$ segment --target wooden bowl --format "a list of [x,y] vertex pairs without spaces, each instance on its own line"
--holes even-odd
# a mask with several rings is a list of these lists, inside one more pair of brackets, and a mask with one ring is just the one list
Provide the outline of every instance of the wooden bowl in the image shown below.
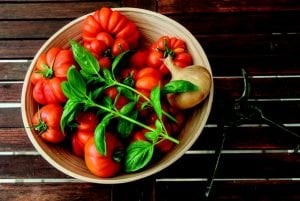
[[[67,149],[61,146],[47,143],[30,130],[32,116],[37,110],[37,103],[33,100],[32,95],[33,86],[30,82],[30,77],[33,72],[36,63],[39,56],[54,46],[65,48],[69,48],[68,40],[73,39],[77,41],[81,41],[81,26],[86,16],[83,16],[74,20],[63,27],[44,43],[35,56],[30,66],[26,75],[22,91],[21,110],[25,129],[30,140],[36,149],[41,155],[46,160],[57,169],[69,176],[88,182],[107,184],[112,184],[129,182],[147,177],[160,171],[172,164],[184,154],[193,144],[201,133],[207,121],[211,108],[213,97],[213,84],[210,93],[206,100],[196,107],[179,136],[180,143],[177,145],[159,161],[147,167],[141,171],[135,173],[125,174],[121,174],[112,178],[99,178],[90,173],[83,160],[75,156]],[[117,10],[121,12],[136,24],[146,42],[150,44],[163,35],[175,36],[182,39],[186,42],[188,49],[192,56],[195,63],[206,67],[211,73],[211,69],[207,58],[201,46],[191,33],[181,25],[170,18],[154,12],[146,10],[134,8],[115,8],[112,10]]]

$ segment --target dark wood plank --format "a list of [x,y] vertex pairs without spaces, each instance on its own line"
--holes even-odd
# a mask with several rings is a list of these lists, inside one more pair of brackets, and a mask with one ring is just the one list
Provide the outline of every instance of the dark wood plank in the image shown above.
[[[300,173],[298,170],[300,163],[300,155],[295,153],[256,153],[242,154],[236,153],[234,154],[222,154],[221,159],[216,178],[292,178],[300,178]],[[10,179],[19,178],[23,179],[36,178],[68,178],[70,177],[52,167],[51,164],[46,161],[39,155],[6,155],[0,157],[0,173],[2,179]],[[154,176],[157,178],[206,178],[211,172],[214,165],[214,154],[186,154],[173,164],[156,175]],[[15,161],[12,164],[11,161]]]
[[122,6],[127,7],[132,7],[141,8],[149,10],[156,11],[157,9],[157,2],[159,1],[153,0],[146,0],[148,1],[142,0],[123,0],[122,2]]
[[1,108],[0,113],[0,128],[17,128],[24,127],[21,115],[21,109],[19,108]]
[[259,13],[255,12],[231,13],[185,13],[184,15],[180,14],[168,14],[167,16],[182,24],[184,26],[190,31],[194,34],[227,34],[232,33],[239,34],[243,33],[247,34],[252,33],[292,33],[299,32],[300,28],[298,24],[293,22],[294,19],[300,19],[300,13],[296,11],[294,12],[274,12],[270,13],[266,12]]
[[0,152],[13,152],[32,151],[36,151],[32,144],[31,143],[24,129],[25,128],[1,128],[0,131]]
[[268,0],[264,0],[260,1],[260,0],[253,1],[243,0],[239,1],[231,0],[224,1],[212,0],[204,0],[200,1],[194,0],[187,1],[175,0],[173,1],[158,1],[158,11],[165,14],[176,13],[196,13],[219,12],[259,12],[282,11],[294,11],[300,9],[300,3],[296,0],[275,0],[271,2]]
[[[14,179],[19,178],[23,179],[36,178],[70,178],[70,177],[61,172],[56,169],[39,155],[13,155],[9,156],[1,156],[0,159],[0,174],[2,179]],[[14,161],[13,163],[10,161]]]
[[253,181],[249,180],[241,181],[234,181],[216,181],[214,184],[213,189],[210,195],[210,199],[205,199],[204,195],[206,188],[205,182],[158,182],[156,186],[156,200],[173,201],[180,201],[188,199],[190,201],[208,200],[221,201],[227,200],[236,201],[242,201],[251,200],[262,201],[266,200],[273,201],[279,201],[283,200],[296,201],[300,199],[299,190],[300,181]]
[[72,20],[35,20],[37,21],[29,20],[30,21],[24,20],[12,20],[8,21],[0,21],[0,38],[3,39],[33,39],[48,38],[58,30],[71,21]]
[[[276,128],[269,127],[262,125],[248,124],[250,125],[244,125],[240,127],[234,128],[228,128],[226,132],[226,142],[224,145],[224,150],[248,150],[255,149],[259,150],[263,149],[265,150],[288,149],[292,149],[296,148],[299,144],[296,137]],[[217,127],[209,127],[212,125],[208,125],[203,131],[195,143],[190,150],[215,150],[220,143],[221,135],[218,131]],[[300,134],[300,127],[288,127],[288,129]]]
[[14,83],[1,83],[0,81],[0,93],[1,95],[0,102],[20,102],[21,100],[21,94],[23,83],[18,83],[20,82]]
[[[0,20],[13,19],[18,19],[22,20],[27,19],[44,19],[48,18],[53,19],[67,19],[65,18],[71,19],[76,18],[94,11],[103,6],[112,7],[119,7],[121,2],[117,1],[116,2],[110,1],[96,2],[87,1],[83,2],[56,2],[48,3],[50,2],[40,3],[6,3],[0,6],[0,11],[1,15]],[[67,7],[67,12],[65,11]]]
[[111,192],[112,186],[108,185],[100,185],[89,183],[82,183],[78,182],[72,183],[57,183],[27,183],[5,184],[0,184],[0,194],[1,200],[12,201],[36,200],[55,201],[64,201],[77,200],[88,201],[92,200],[105,201],[111,201]]
[[20,62],[14,61],[7,62],[9,61],[1,62],[0,60],[0,80],[7,81],[13,81],[20,80],[24,80],[27,70],[31,62],[29,61],[23,60],[25,61],[18,61]]
[[[216,178],[289,178],[293,177],[299,179],[300,173],[298,170],[300,163],[300,153],[261,153],[247,153],[243,154],[237,153],[231,154],[222,154],[216,175]],[[157,178],[205,178],[211,174],[215,163],[215,159],[213,154],[186,154],[173,164],[166,169],[157,174]]]

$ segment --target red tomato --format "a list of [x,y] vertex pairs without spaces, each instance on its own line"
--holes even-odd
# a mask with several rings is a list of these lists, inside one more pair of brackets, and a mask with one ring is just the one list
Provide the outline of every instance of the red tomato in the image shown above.
[[148,57],[146,62],[148,66],[159,69],[159,67],[163,64],[164,54],[162,51],[156,50],[150,50]]
[[52,103],[55,104],[60,104],[65,103],[67,99],[64,94],[61,88],[61,84],[62,80],[56,77],[54,77],[50,79],[42,79],[37,82],[34,86],[33,91],[33,97],[36,102],[41,104],[44,105]]
[[84,151],[85,155],[85,162],[87,166],[87,167],[94,175],[105,178],[114,176],[115,175],[120,171],[121,165],[120,160],[121,162],[121,153],[123,150],[123,146],[120,140],[114,135],[110,133],[106,133],[105,137],[106,139],[106,156],[103,155],[98,152],[95,145],[94,138],[94,137],[89,138],[89,139],[85,145]]
[[99,119],[96,114],[92,113],[94,112],[86,111],[88,112],[82,112],[77,115],[75,119],[78,125],[77,124],[77,129],[83,131],[94,131],[97,126],[99,122]]
[[64,79],[66,79],[67,75],[67,72],[70,66],[72,66],[75,62],[73,56],[73,54],[71,50],[66,50],[59,48],[51,48],[48,52],[41,54],[41,55],[38,59],[37,63],[35,67],[35,70],[31,78],[31,83],[36,84],[42,77],[47,78],[52,78],[53,76],[58,77]]
[[175,55],[174,60],[173,60],[175,65],[182,67],[185,67],[191,65],[193,63],[192,58],[192,57],[189,53],[185,52],[178,54]]
[[162,140],[154,146],[159,150],[164,153],[167,153],[174,145],[175,144],[171,141],[166,139],[164,139]]
[[150,91],[158,85],[160,84],[160,79],[156,77],[148,75],[146,76],[144,76],[138,79],[137,80],[135,84],[135,87],[138,89],[142,89]]
[[84,156],[84,146],[88,140],[89,138],[94,136],[94,131],[97,126],[99,122],[99,120],[95,113],[89,112],[82,112],[76,116],[75,120],[77,123],[77,129],[75,133],[73,134],[72,139],[72,147],[73,151],[77,156],[82,157]]
[[145,133],[149,131],[147,129],[143,129],[138,131],[137,131],[133,134],[132,139],[132,141],[136,141],[141,140],[147,141],[146,136],[145,138]]
[[104,93],[111,99],[114,100],[118,93],[118,92],[117,88],[113,86],[114,87],[110,87],[106,89],[105,89]]
[[129,65],[135,68],[136,68],[140,69],[145,67],[146,65],[146,61],[148,57],[148,51],[146,50],[139,50],[135,52],[131,57],[129,63]]
[[111,52],[112,56],[116,56],[128,50],[129,50],[129,45],[125,39],[121,38],[116,38],[113,45],[111,49]]
[[149,91],[149,92],[161,82],[161,76],[159,71],[155,69],[150,67],[146,67],[137,72],[134,78],[136,82],[135,83],[135,88],[139,90],[141,89]]
[[125,96],[121,95],[118,97],[118,99],[115,104],[115,107],[119,110],[125,105],[128,103],[129,103],[129,101]]
[[43,140],[48,141],[46,142],[57,143],[61,142],[65,139],[65,135],[62,132],[60,128],[60,121],[63,110],[63,107],[59,105],[55,104],[49,104],[44,106],[37,111],[32,118],[32,122],[34,129],[35,130],[36,130]]
[[102,41],[108,46],[106,47],[112,47],[113,43],[114,43],[114,39],[109,33],[105,32],[101,32],[97,34],[96,37],[97,40]]
[[93,40],[88,43],[84,43],[84,47],[87,49],[97,58],[101,57],[107,49],[108,48],[105,42],[101,40],[93,39],[95,40]]
[[[95,39],[102,40],[102,36],[97,35],[101,32],[105,32],[112,36],[112,37],[124,39],[128,44],[131,49],[136,48],[139,37],[139,32],[135,24],[129,20],[123,14],[118,11],[113,11],[112,9],[105,7],[100,8],[102,9],[97,10],[94,14],[87,17],[84,21],[82,29],[82,35],[83,41],[89,43]],[[111,47],[111,40],[109,39],[107,44],[110,44],[109,47]]]
[[71,142],[72,146],[72,150],[75,155],[80,157],[84,157],[84,148],[85,144],[82,143],[78,138],[78,137],[77,133],[76,133],[72,135]]
[[109,57],[105,57],[107,56],[103,57],[102,57],[98,60],[100,68],[105,68],[110,69],[112,64],[112,62]]

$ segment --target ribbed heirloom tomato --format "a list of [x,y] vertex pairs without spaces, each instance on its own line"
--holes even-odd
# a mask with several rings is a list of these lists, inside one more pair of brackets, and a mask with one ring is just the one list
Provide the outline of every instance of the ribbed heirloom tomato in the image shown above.
[[110,49],[113,56],[115,56],[126,50],[135,48],[137,45],[139,37],[139,32],[135,24],[129,20],[128,20],[126,16],[122,14],[118,11],[114,11],[111,9],[106,7],[102,7],[84,20],[82,28],[82,35],[84,46],[94,54],[97,58],[101,58],[106,50]]
[[31,77],[31,83],[34,85],[33,90],[33,97],[35,101],[43,105],[51,103],[58,104],[65,103],[67,99],[63,93],[61,87],[61,82],[66,79],[68,69],[75,63],[74,61],[73,54],[71,50],[66,50],[59,48],[52,48],[47,52],[42,54],[38,59],[34,72]]
[[36,112],[32,118],[32,122],[34,130],[36,130],[43,140],[48,141],[46,142],[57,143],[61,142],[65,139],[65,135],[62,132],[60,128],[60,121],[63,110],[63,107],[59,105],[55,104],[49,104],[44,106]]
[[106,178],[107,177],[111,177],[115,175],[120,171],[121,165],[121,161],[123,154],[123,145],[119,139],[113,134],[107,132],[105,136],[106,138],[106,156],[103,155],[98,152],[95,145],[94,137],[89,138],[89,139],[86,144],[84,149],[85,157],[85,162],[87,166],[87,167],[91,172],[97,176]]
[[149,53],[149,55],[147,61],[147,65],[155,68],[159,69],[162,75],[166,75],[170,72],[169,71],[163,62],[163,59],[167,57],[169,55],[173,57],[173,61],[175,65],[177,65],[181,67],[185,67],[190,65],[193,63],[192,58],[192,56],[188,53],[185,42],[179,38],[166,36],[163,36],[157,40],[151,47]]

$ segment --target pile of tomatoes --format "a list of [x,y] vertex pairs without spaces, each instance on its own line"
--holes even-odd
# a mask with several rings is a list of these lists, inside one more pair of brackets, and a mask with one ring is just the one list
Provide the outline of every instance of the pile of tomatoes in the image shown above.
[[[101,177],[111,177],[121,172],[122,165],[121,161],[122,155],[120,152],[128,142],[138,140],[147,140],[144,135],[148,130],[136,127],[125,142],[116,135],[107,135],[106,139],[107,149],[107,155],[103,156],[96,150],[94,140],[94,131],[96,127],[101,120],[95,111],[90,110],[77,113],[72,124],[67,126],[72,127],[71,131],[63,131],[60,126],[60,121],[67,99],[62,90],[61,83],[67,80],[67,75],[68,69],[72,66],[79,66],[74,59],[73,53],[71,49],[62,49],[58,47],[54,47],[49,50],[40,56],[36,64],[35,69],[31,77],[31,82],[33,86],[33,98],[39,105],[39,109],[33,117],[32,122],[34,128],[41,138],[50,143],[56,143],[67,142],[72,146],[72,151],[75,155],[84,159],[89,170],[94,174]],[[156,41],[149,47],[144,47],[141,40],[140,33],[137,26],[124,15],[109,8],[103,7],[95,12],[91,15],[87,16],[83,23],[82,30],[82,45],[96,57],[101,68],[106,68],[110,69],[114,58],[123,52],[130,50],[135,51],[130,57],[127,66],[121,71],[120,76],[125,79],[128,75],[133,75],[134,85],[135,89],[149,97],[152,89],[158,85],[163,85],[170,80],[170,74],[163,62],[164,57],[171,55],[175,64],[182,67],[191,65],[193,61],[191,56],[188,52],[185,42],[179,38],[167,36],[163,36]],[[178,123],[171,122],[166,118],[166,125],[169,132],[172,136],[176,136],[182,127],[185,117],[183,112],[171,107],[166,100],[161,100],[163,109],[173,115]],[[119,111],[128,101],[124,95],[118,95],[118,90],[114,87],[110,87],[105,90],[105,94],[110,98],[116,102],[116,107]],[[152,126],[157,118],[152,109],[139,109],[138,118],[144,120],[148,125]],[[156,145],[158,152],[163,153],[167,152],[175,145],[170,141],[164,140]]]

